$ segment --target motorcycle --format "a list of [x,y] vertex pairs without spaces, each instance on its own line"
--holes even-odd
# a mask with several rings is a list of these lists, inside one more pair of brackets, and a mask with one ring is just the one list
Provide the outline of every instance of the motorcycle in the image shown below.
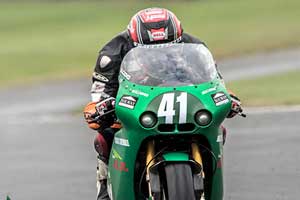
[[115,114],[123,126],[115,135],[109,159],[107,188],[111,200],[147,199],[158,200],[223,200],[223,133],[221,129],[221,124],[231,110],[231,98],[216,69],[214,60],[209,50],[203,44],[162,44],[156,45],[140,46],[132,49],[123,59],[119,75],[119,88],[115,105]]

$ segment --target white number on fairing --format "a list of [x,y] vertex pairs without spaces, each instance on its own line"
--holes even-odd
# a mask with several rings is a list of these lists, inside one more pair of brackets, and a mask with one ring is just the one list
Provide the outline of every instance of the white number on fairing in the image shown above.
[[175,114],[174,105],[175,103],[179,103],[179,123],[186,123],[187,113],[187,94],[186,92],[183,92],[176,98],[176,102],[174,103],[175,98],[175,94],[174,93],[170,93],[164,94],[159,107],[158,112],[158,117],[165,117],[165,123],[170,124],[174,123],[173,122],[173,118]]
[[179,124],[186,123],[187,113],[187,93],[183,92],[182,91],[181,95],[176,98],[176,102],[178,102],[180,106],[179,109]]
[[159,107],[158,112],[158,117],[165,117],[165,123],[170,124],[174,123],[173,122],[173,116],[175,115],[174,104],[174,93],[166,93],[168,94],[164,94]]

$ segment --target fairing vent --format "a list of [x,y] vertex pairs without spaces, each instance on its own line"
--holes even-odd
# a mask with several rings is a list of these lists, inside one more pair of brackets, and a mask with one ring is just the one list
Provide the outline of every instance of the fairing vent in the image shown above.
[[174,132],[176,129],[177,127],[177,131],[182,132],[189,132],[194,130],[195,128],[195,124],[191,123],[186,123],[184,124],[160,124],[158,127],[158,131],[163,132]]
[[158,126],[158,130],[161,132],[174,132],[175,130],[175,124],[161,124]]
[[178,124],[177,127],[178,131],[183,132],[193,131],[195,129],[195,125],[192,123],[186,123],[184,124]]

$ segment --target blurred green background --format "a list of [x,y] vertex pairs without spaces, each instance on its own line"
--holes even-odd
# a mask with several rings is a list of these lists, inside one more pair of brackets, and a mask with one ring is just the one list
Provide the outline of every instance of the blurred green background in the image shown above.
[[[217,59],[251,53],[300,45],[300,28],[299,24],[300,16],[300,0],[253,0],[249,1],[233,0],[204,0],[194,1],[190,0],[182,1],[144,1],[140,0],[114,1],[87,0],[83,1],[41,1],[0,1],[0,83],[2,87],[45,80],[70,79],[81,77],[89,77],[92,72],[99,49],[115,35],[125,29],[132,15],[141,9],[148,7],[166,7],[175,13],[181,21],[185,31],[194,35],[205,41]],[[229,85],[239,91],[240,83],[233,83]],[[249,101],[248,105],[262,105],[263,103]],[[292,104],[300,102],[296,101],[283,101]],[[268,77],[270,81],[277,77]],[[244,86],[251,83],[243,82]],[[242,94],[246,96],[251,94]]]

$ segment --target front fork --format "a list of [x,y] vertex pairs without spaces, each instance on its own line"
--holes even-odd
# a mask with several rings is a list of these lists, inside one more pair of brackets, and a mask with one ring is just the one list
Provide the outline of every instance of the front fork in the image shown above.
[[[196,143],[192,143],[191,147],[192,149],[192,155],[194,160],[199,164],[200,164],[201,168],[202,168],[200,173],[198,175],[203,178],[201,179],[204,180],[205,176],[205,175],[203,167],[203,160],[200,152],[199,147]],[[200,200],[204,200],[205,198],[204,192],[203,192],[200,198]]]
[[146,168],[147,166],[146,173],[146,180],[148,184],[149,195],[149,199],[153,199],[151,187],[150,180],[150,170],[149,170],[150,168],[154,163],[155,146],[153,145],[155,145],[153,140],[149,141],[147,145],[146,162]]
[[200,171],[202,178],[205,178],[205,176],[203,168],[203,162],[202,158],[198,145],[196,143],[192,143],[191,148],[192,146],[192,152],[193,158],[202,168],[201,173]]
[[[146,173],[146,180],[148,184],[149,196],[150,199],[153,199],[151,187],[150,180],[150,170],[149,170],[154,163],[155,145],[154,141],[152,140],[147,143],[146,162],[146,168],[147,166]],[[204,179],[205,175],[203,168],[203,162],[202,157],[200,152],[199,147],[196,143],[192,143],[191,146],[192,152],[192,156],[195,161],[202,167],[201,171],[199,175]],[[202,195],[202,197],[201,200],[203,197]]]

